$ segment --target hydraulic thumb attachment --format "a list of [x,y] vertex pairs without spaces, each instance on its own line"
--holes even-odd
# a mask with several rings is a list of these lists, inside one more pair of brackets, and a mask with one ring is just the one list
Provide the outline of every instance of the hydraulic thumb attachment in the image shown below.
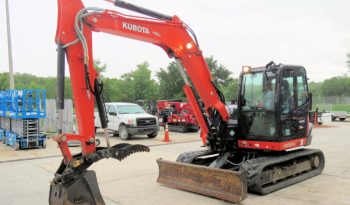
[[94,163],[102,159],[111,157],[120,161],[132,154],[138,152],[148,152],[150,151],[149,147],[142,145],[133,145],[126,143],[121,143],[111,147],[110,149],[103,147],[97,147],[96,152],[83,156],[81,154],[75,155],[67,164],[63,160],[59,168],[56,172],[55,176],[50,186],[49,205],[71,205],[75,204],[90,205],[106,205],[102,197],[99,189],[95,172],[86,169]]

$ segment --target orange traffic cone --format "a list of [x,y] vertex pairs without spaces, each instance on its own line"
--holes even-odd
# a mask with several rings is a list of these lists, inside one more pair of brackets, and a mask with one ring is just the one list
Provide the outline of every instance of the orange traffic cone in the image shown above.
[[167,122],[165,125],[164,140],[162,141],[166,142],[170,142],[169,135],[168,126]]

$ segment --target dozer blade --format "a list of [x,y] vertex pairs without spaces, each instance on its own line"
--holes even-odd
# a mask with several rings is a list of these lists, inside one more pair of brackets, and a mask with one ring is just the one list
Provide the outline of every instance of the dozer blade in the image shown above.
[[237,203],[243,200],[247,197],[247,184],[245,178],[237,172],[229,170],[213,168],[209,168],[209,167],[183,163],[167,161],[167,160],[158,159],[157,161],[159,168],[159,175],[157,182],[171,187],[185,190],[209,196],[228,201],[232,202]]
[[84,173],[75,177],[68,183],[64,183],[60,182],[56,183],[51,183],[50,189],[49,202],[50,205],[78,205],[76,204],[83,205],[105,205],[99,189],[95,172],[89,170]]

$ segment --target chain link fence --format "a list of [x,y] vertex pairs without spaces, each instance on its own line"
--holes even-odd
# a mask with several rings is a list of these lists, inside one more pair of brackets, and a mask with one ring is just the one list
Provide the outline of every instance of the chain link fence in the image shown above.
[[319,111],[324,112],[324,111],[328,112],[339,111],[343,111],[350,112],[350,96],[313,96],[313,109],[318,108]]
[[313,96],[313,104],[350,104],[350,96]]

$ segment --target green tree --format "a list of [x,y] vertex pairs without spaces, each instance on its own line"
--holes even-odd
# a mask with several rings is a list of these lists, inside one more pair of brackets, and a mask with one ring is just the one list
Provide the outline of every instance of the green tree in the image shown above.
[[[159,72],[155,73],[159,81],[159,85],[160,95],[165,99],[181,99],[185,98],[185,96],[182,87],[183,89],[184,82],[175,62],[170,62],[166,69],[161,68]],[[230,88],[235,89],[234,87],[237,83],[230,75],[233,73],[226,68],[226,67],[221,64],[211,56],[212,57],[205,58],[206,62],[208,66],[214,82],[216,86],[217,85],[220,90],[226,90],[229,94]],[[230,92],[230,97],[232,96]]]
[[322,94],[324,95],[333,96],[341,95],[350,96],[350,77],[344,76],[337,76],[339,77],[335,77],[328,79],[326,79],[323,84],[322,90]]
[[94,66],[94,68],[99,76],[102,77],[103,77],[103,73],[105,73],[107,69],[107,64],[100,62],[102,61],[98,58],[99,59],[95,59],[93,62]]
[[123,85],[124,81],[119,79],[113,78],[104,78],[103,81],[104,86],[103,91],[105,99],[108,102],[124,101],[128,101],[128,97],[129,97],[123,89],[125,89]]
[[159,93],[161,98],[164,99],[181,99],[185,98],[185,96],[183,90],[184,82],[182,78],[178,68],[175,62],[173,61],[174,62],[170,62],[166,69],[161,68],[156,74],[157,77],[159,81]]
[[308,86],[309,90],[309,93],[310,91],[313,95],[314,96],[321,96],[323,92],[323,82],[310,82]]
[[123,74],[120,78],[124,81],[123,85],[125,89],[126,90],[124,90],[129,97],[127,98],[131,101],[142,100],[149,100],[158,98],[158,90],[156,81],[151,78],[151,69],[150,71],[148,62],[143,62],[145,63],[139,64],[137,65],[137,69],[128,73]]
[[0,90],[5,90],[9,88],[9,78],[8,74],[9,76],[8,72],[3,72],[5,73],[0,73]]
[[[57,83],[56,77],[40,77],[25,73],[21,74],[22,73],[15,73],[14,76],[16,89],[45,89],[46,91],[46,98],[49,99],[55,99],[56,97],[56,87]],[[8,73],[0,73],[0,90],[4,90],[9,89],[8,80]],[[70,78],[66,78],[65,81],[66,85],[65,86],[65,98],[71,98]]]
[[206,58],[205,59],[207,64],[210,70],[211,74],[213,78],[214,83],[220,88],[228,86],[229,82],[233,79],[232,78],[230,75],[233,73],[226,68],[226,67],[221,64],[219,64],[217,60],[215,60],[213,56],[211,56]]
[[221,89],[226,99],[226,101],[231,101],[229,100],[233,99],[237,100],[238,89],[238,85],[239,79],[237,78],[233,78],[227,81],[227,86],[223,86]]

